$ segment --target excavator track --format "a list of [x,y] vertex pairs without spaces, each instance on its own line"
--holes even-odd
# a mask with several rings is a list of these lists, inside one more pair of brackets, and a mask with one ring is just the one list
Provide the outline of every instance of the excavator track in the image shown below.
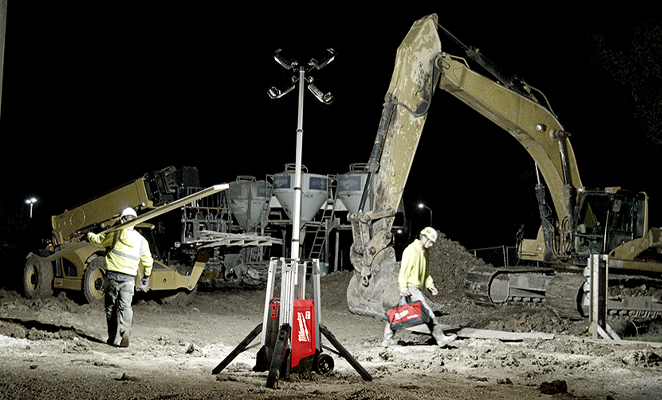
[[512,302],[523,302],[540,303],[544,300],[546,287],[554,270],[550,268],[546,268],[526,266],[494,267],[489,264],[472,268],[465,277],[464,290],[466,297],[477,303],[494,305]]
[[493,277],[499,273],[496,268],[486,265],[484,266],[474,267],[468,272],[464,282],[464,288],[465,296],[470,300],[480,304],[493,304],[489,295],[489,287]]
[[622,274],[611,272],[609,278],[608,313],[614,317],[624,317],[630,319],[642,319],[657,318],[662,316],[662,279],[654,276],[635,274]]
[[502,267],[498,268],[488,265],[476,267],[469,271],[465,280],[464,288],[466,297],[477,303],[493,305],[517,303],[526,303],[537,304],[544,303],[562,317],[573,319],[580,319],[585,316],[579,307],[582,287],[585,280],[581,273],[557,273],[553,268],[529,267]]
[[[527,267],[494,267],[489,264],[472,268],[467,274],[464,285],[465,296],[477,304],[496,305],[517,303],[544,304],[562,318],[578,320],[589,317],[589,311],[583,300],[585,296],[584,287],[586,279],[580,271],[559,271],[549,268]],[[638,318],[654,318],[662,316],[662,280],[649,277],[625,275],[614,273],[610,275],[608,305],[609,314],[613,317]]]
[[588,310],[584,310],[581,306],[581,301],[583,290],[583,286],[587,279],[580,273],[557,273],[550,282],[547,288],[545,296],[547,306],[553,310],[561,317],[571,319],[581,319],[588,316]]

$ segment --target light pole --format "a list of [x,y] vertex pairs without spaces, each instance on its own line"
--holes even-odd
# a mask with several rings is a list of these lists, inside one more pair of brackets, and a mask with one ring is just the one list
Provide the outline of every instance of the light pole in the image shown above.
[[33,215],[33,207],[37,200],[37,199],[33,197],[29,199],[26,199],[25,201],[27,205],[28,203],[29,207],[29,215],[31,219]]
[[425,209],[429,210],[430,216],[429,221],[429,225],[431,228],[432,224],[432,209],[424,204],[423,203],[419,203],[418,206],[421,210],[422,209],[426,208]]
[[303,114],[304,84],[308,83],[308,88],[321,103],[328,104],[332,103],[334,99],[330,93],[325,94],[317,88],[312,77],[306,77],[306,73],[313,69],[319,70],[329,64],[335,58],[335,51],[329,47],[330,57],[324,58],[320,62],[313,58],[309,61],[308,66],[302,66],[295,60],[285,59],[281,54],[281,49],[276,50],[273,56],[276,62],[287,70],[292,70],[299,73],[296,75],[286,80],[286,85],[281,88],[272,86],[267,92],[271,99],[278,99],[295,89],[298,82],[299,92],[299,97],[297,123],[296,157],[295,170],[293,224],[291,250],[291,258],[295,259],[299,259],[299,253],[300,245],[299,241],[300,231],[301,187],[301,169],[303,126]]

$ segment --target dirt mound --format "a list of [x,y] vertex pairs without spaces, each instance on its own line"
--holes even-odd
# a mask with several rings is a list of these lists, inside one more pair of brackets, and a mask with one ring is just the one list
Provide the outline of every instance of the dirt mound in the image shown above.
[[429,259],[429,273],[433,278],[436,286],[439,291],[438,299],[441,301],[460,300],[464,298],[463,286],[465,278],[469,270],[475,266],[481,266],[486,264],[480,259],[475,256],[459,243],[444,237],[440,234],[441,236],[430,250]]
[[472,268],[487,265],[484,261],[477,257],[458,242],[446,238],[444,234],[440,232],[440,237],[430,250],[429,259],[430,263],[429,270],[439,291],[438,296],[429,296],[431,301],[439,304],[441,309],[440,322],[461,327],[470,326],[474,328],[495,330],[511,332],[527,332],[531,331],[553,333],[581,334],[587,330],[586,321],[575,322],[562,319],[550,310],[541,305],[535,306],[523,304],[512,304],[501,306],[491,306],[477,305],[465,298],[464,290],[464,281],[467,274]]

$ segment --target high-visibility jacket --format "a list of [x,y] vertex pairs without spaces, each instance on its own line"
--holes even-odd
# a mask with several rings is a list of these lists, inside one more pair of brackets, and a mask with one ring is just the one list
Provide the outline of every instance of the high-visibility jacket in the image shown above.
[[409,286],[414,286],[420,289],[426,288],[430,288],[434,285],[432,277],[428,273],[428,253],[424,250],[420,240],[416,238],[403,252],[399,274],[398,282],[401,289],[405,289]]
[[139,233],[132,229],[125,229],[104,234],[87,233],[88,240],[92,243],[109,249],[106,255],[106,270],[118,272],[129,275],[136,276],[140,265],[144,268],[144,276],[150,276],[152,271],[153,261],[147,240]]

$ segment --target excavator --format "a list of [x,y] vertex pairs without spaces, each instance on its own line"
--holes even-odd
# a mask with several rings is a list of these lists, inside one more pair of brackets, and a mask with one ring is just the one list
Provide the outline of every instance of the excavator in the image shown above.
[[[519,237],[517,246],[520,262],[517,266],[495,267],[488,265],[471,269],[464,280],[465,297],[477,303],[495,305],[517,302],[543,303],[563,318],[580,319],[587,317],[589,293],[585,271],[589,254],[601,254],[609,256],[609,280],[608,309],[610,314],[636,318],[647,318],[662,315],[662,229],[649,227],[647,194],[614,187],[591,189],[583,187],[569,136],[540,92],[519,78],[500,69],[477,49],[467,46],[440,25],[436,13],[415,22],[397,50],[395,65],[373,148],[366,168],[376,182],[370,211],[364,211],[366,194],[370,184],[369,178],[358,212],[349,215],[353,236],[350,257],[354,270],[347,292],[348,307],[353,314],[384,318],[385,310],[398,303],[397,275],[399,267],[393,245],[392,225],[427,117],[433,94],[437,88],[453,96],[506,131],[522,145],[535,162],[538,182],[535,188],[541,225],[535,238]],[[443,32],[466,52],[466,58],[442,52],[439,32]],[[470,68],[467,58],[477,63],[493,77],[487,77]],[[538,92],[545,103],[536,98]]]

